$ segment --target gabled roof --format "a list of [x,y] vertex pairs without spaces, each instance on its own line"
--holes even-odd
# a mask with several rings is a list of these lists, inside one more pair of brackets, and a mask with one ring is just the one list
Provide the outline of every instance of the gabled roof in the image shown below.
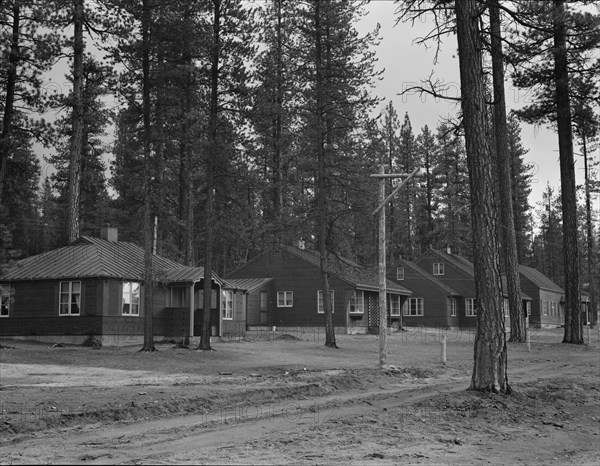
[[520,273],[528,279],[538,287],[545,290],[553,291],[559,293],[564,293],[564,290],[553,282],[546,276],[542,273],[536,269],[527,266],[519,265],[519,269]]
[[449,254],[440,250],[431,249],[426,252],[423,255],[431,254],[436,255],[442,260],[452,264],[459,268],[468,274],[474,277],[474,267],[473,263],[466,259],[460,256],[453,254]]
[[473,264],[468,260],[456,255],[433,249],[429,249],[420,257],[423,258],[428,256],[436,260],[454,265],[455,267],[464,272],[465,276],[458,274],[448,274],[448,268],[445,268],[444,275],[436,276],[438,280],[442,281],[459,295],[467,298],[475,296],[476,291],[475,287],[474,268]]
[[[358,289],[369,291],[379,291],[379,280],[377,271],[370,268],[366,268],[351,260],[340,256],[335,255],[330,257],[329,264],[331,276],[332,275],[344,281]],[[279,250],[285,254],[296,257],[311,264],[320,269],[320,256],[317,251],[302,249],[292,246],[279,246]],[[387,293],[406,295],[412,295],[411,291],[387,279],[386,284],[386,289]],[[249,261],[252,262],[270,252],[270,250]],[[235,270],[238,271],[243,269],[244,265]]]
[[[11,266],[0,276],[2,280],[78,279],[85,278],[113,278],[129,280],[144,280],[144,249],[137,245],[129,242],[115,242],[102,239],[84,236],[67,246],[21,260]],[[169,283],[177,282],[192,283],[202,280],[205,270],[201,267],[187,267],[169,259],[153,254],[153,273],[156,279]]]
[[419,280],[435,286],[441,289],[449,295],[456,296],[462,296],[459,292],[453,289],[445,283],[423,269],[416,264],[414,262],[402,259],[398,259],[396,263],[388,269],[388,272],[395,271],[396,267],[400,266],[410,270],[419,275]]
[[256,290],[262,288],[266,284],[274,280],[272,278],[250,278],[246,279],[225,279],[225,286],[235,289],[240,290],[244,290],[250,293]]
[[[502,288],[503,295],[506,297],[508,296],[508,290],[507,277],[505,273],[501,274]],[[522,300],[528,301],[532,301],[532,298],[522,290],[521,291],[521,296]]]

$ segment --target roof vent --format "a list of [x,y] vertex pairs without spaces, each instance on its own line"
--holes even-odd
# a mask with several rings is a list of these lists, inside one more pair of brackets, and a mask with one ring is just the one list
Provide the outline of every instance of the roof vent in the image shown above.
[[298,242],[298,248],[302,250],[305,250],[306,246],[305,245],[305,241],[301,238]]
[[115,242],[115,244],[118,240],[118,229],[115,227],[113,227],[106,226],[101,228],[100,234],[101,238],[110,242]]

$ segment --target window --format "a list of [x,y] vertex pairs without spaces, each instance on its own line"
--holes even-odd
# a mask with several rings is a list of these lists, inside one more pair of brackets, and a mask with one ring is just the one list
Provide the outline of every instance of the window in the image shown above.
[[355,290],[350,300],[348,305],[348,309],[349,313],[354,314],[364,314],[364,291],[360,290]]
[[400,316],[400,312],[401,308],[400,303],[400,296],[396,295],[391,295],[390,298],[390,315],[393,316]]
[[76,315],[80,315],[81,293],[81,281],[67,281],[60,283],[59,313],[60,316]]
[[543,315],[548,315],[548,301],[544,300],[543,300],[542,304],[543,308]]
[[557,316],[557,303],[555,302],[551,302],[550,305],[550,315],[553,316]]
[[0,317],[8,317],[10,314],[10,285],[6,284],[0,284],[0,298],[1,302],[0,313]]
[[531,302],[529,301],[527,301],[525,305],[526,305],[526,315],[528,318],[531,314]]
[[293,305],[293,292],[291,291],[278,291],[277,294],[277,307],[292,307]]
[[404,280],[404,267],[397,267],[397,277],[396,277],[398,281],[400,281]]
[[503,301],[503,312],[505,317],[509,317],[510,313],[509,308],[510,310],[509,304],[509,300],[506,298],[504,298]]
[[122,315],[131,316],[139,316],[140,304],[140,283],[136,282],[123,282],[122,309]]
[[[319,314],[323,314],[324,312],[323,295],[322,290],[318,290],[318,298],[317,296],[318,303],[318,307],[317,311]],[[330,290],[330,298],[332,310],[332,314],[334,311],[334,290]]]
[[424,316],[424,298],[408,298],[405,303],[403,307],[403,316]]
[[450,313],[451,316],[456,316],[457,305],[456,298],[448,298],[448,306]]
[[233,290],[222,290],[222,315],[224,320],[233,320]]
[[466,310],[466,316],[469,317],[475,317],[476,315],[476,305],[475,298],[468,298],[465,300]]
[[[194,295],[195,296],[194,301],[197,309],[204,309],[204,290],[197,290]],[[217,303],[218,293],[216,289],[211,289],[211,301],[210,305],[211,309],[217,309]]]
[[433,275],[444,275],[444,263],[433,263]]

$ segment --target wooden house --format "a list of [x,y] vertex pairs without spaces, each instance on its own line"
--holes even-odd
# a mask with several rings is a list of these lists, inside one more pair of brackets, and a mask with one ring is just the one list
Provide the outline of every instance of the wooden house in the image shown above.
[[461,327],[468,327],[476,325],[476,291],[474,275],[474,267],[471,262],[457,255],[434,249],[430,249],[425,252],[422,255],[415,263],[419,267],[449,288],[456,294],[456,307],[455,311],[456,315],[452,323]]
[[445,283],[411,261],[399,259],[388,269],[387,275],[388,279],[403,286],[412,291],[412,295],[406,299],[402,309],[402,325],[406,326],[449,327],[455,327],[459,325],[458,309],[464,309],[464,297]]
[[[460,256],[447,252],[431,249],[424,253],[417,262],[418,266],[427,272],[432,274],[435,279],[447,286],[453,291],[456,305],[454,309],[456,316],[449,320],[450,324],[465,327],[476,326],[476,292],[474,266],[472,262]],[[528,293],[521,274],[522,300],[523,311],[527,316],[531,312],[533,299]],[[503,277],[502,282],[503,311],[507,325],[509,315],[507,286]],[[445,297],[439,297],[440,302]],[[452,309],[449,305],[447,309]],[[451,315],[453,310],[449,310]]]
[[520,264],[519,269],[521,281],[521,289],[531,297],[532,301],[531,305],[530,326],[541,327],[558,327],[564,324],[564,293],[563,289],[550,280],[548,277],[536,269],[521,265]]
[[[100,336],[104,345],[134,344],[142,340],[144,329],[144,261],[144,249],[132,243],[118,241],[116,229],[106,229],[102,238],[81,237],[71,245],[24,259],[6,269],[0,276],[0,290],[2,298],[2,310],[0,318],[0,337],[81,343],[89,336]],[[152,308],[155,338],[185,338],[200,335],[202,318],[204,271],[202,267],[188,267],[155,254],[152,258],[154,279]],[[229,285],[214,274],[210,280],[213,293],[211,309],[211,331],[214,336],[239,335],[245,333],[245,291]]]
[[[225,276],[226,280],[252,290],[247,297],[249,324],[282,327],[302,328],[313,327],[320,328],[324,327],[324,314],[319,254],[315,251],[289,246],[270,249]],[[363,267],[347,259],[330,256],[330,294],[333,305],[333,321],[337,332],[362,333],[379,330],[379,308],[378,303],[379,279],[376,271]],[[402,286],[387,280],[388,326],[399,326],[401,309],[404,302],[411,292]]]

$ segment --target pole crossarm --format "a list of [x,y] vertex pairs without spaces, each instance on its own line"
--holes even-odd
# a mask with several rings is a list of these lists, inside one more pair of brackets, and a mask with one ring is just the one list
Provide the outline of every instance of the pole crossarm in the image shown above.
[[[402,183],[395,188],[392,192],[372,213],[372,215],[376,215],[398,192],[402,187],[420,171],[420,168],[415,168],[402,182]],[[376,175],[371,175],[371,177],[375,177],[384,178],[383,174]],[[392,177],[398,177],[404,175],[392,175]],[[386,177],[390,177],[389,175]]]
[[407,176],[411,175],[409,173],[391,174],[384,174],[386,173],[381,174],[377,173],[379,174],[371,174],[370,177],[375,178],[399,178],[403,176]]

